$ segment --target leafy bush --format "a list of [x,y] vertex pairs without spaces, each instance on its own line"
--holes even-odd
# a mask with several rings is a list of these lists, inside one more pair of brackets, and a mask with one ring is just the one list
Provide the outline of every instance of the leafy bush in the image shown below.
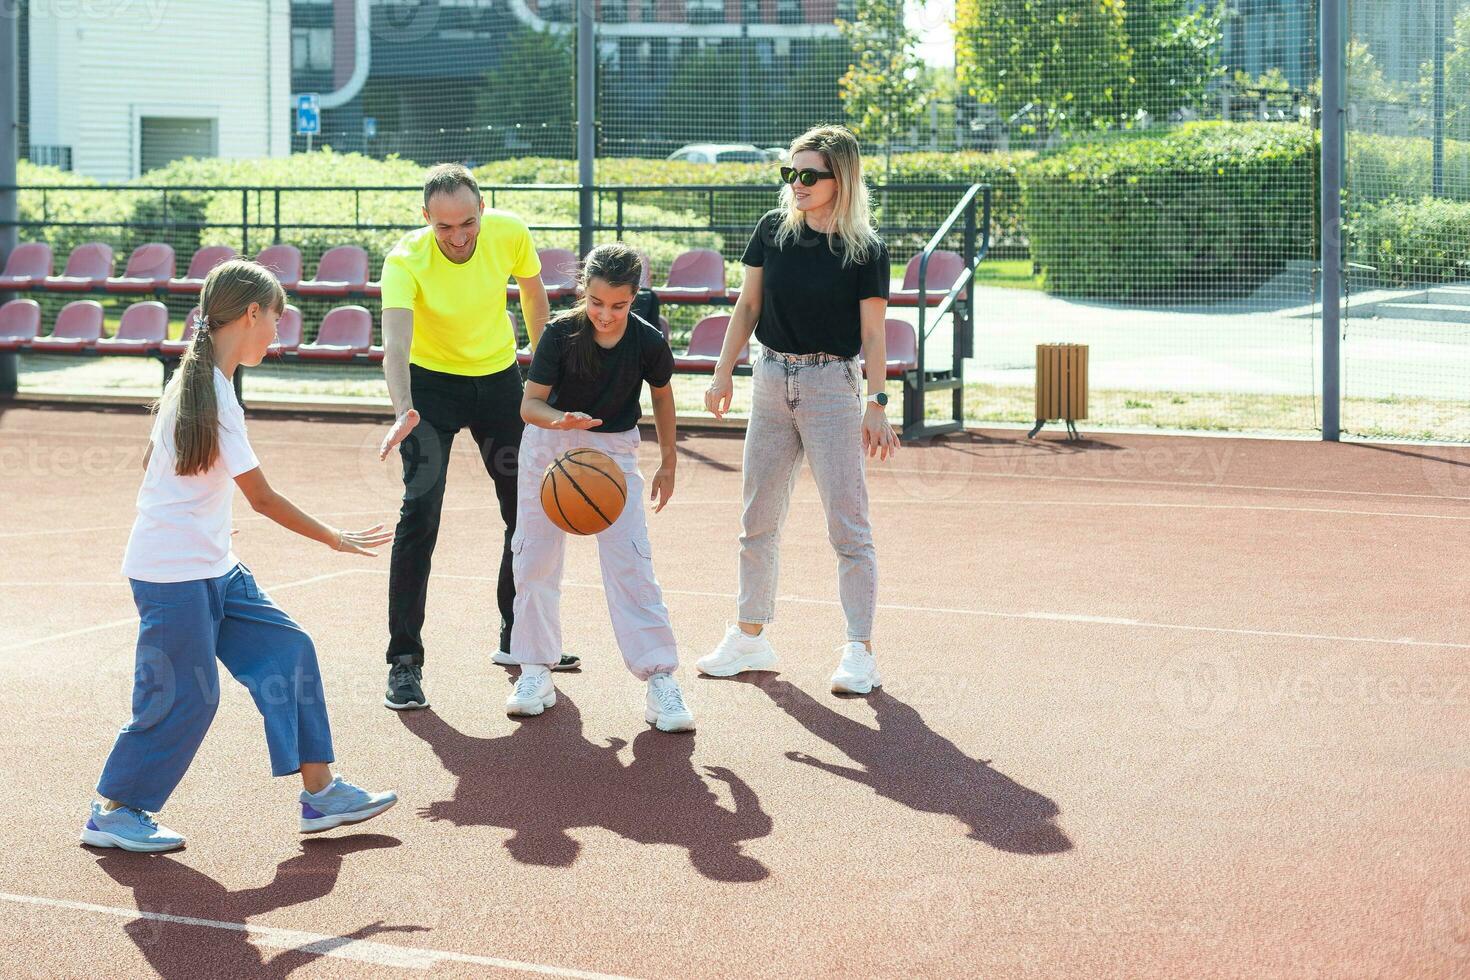
[[1348,225],[1347,236],[1355,260],[1376,267],[1378,281],[1384,285],[1397,286],[1470,279],[1470,203],[1426,197],[1419,200],[1390,200],[1355,218]]
[[1295,125],[1211,123],[1190,123],[1159,134],[1124,134],[1077,143],[1024,167],[1021,176],[1025,226],[1047,289],[1064,294],[1107,299],[1162,299],[1204,291],[1243,292],[1278,271],[1287,260],[1313,255],[1317,184],[1317,143],[1312,131]]
[[[1432,140],[1427,137],[1399,137],[1353,132],[1348,138],[1345,181],[1347,207],[1351,213],[1361,213],[1386,200],[1398,198],[1416,201],[1432,192]],[[1470,200],[1470,143],[1447,139],[1444,143],[1444,197],[1453,200]]]

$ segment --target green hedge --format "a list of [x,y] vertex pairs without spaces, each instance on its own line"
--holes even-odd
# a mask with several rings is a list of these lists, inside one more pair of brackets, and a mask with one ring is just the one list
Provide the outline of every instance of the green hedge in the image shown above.
[[[1382,202],[1395,198],[1416,201],[1432,192],[1432,141],[1427,137],[1401,137],[1353,133],[1348,136],[1346,151],[1345,195],[1349,213],[1361,214]],[[1452,200],[1470,200],[1470,143],[1456,140],[1444,140],[1444,178],[1443,197]]]
[[1425,198],[1415,201],[1390,200],[1351,221],[1347,229],[1353,260],[1376,267],[1376,281],[1388,287],[1470,279],[1470,202]]
[[1122,134],[1075,144],[1024,167],[1020,175],[1026,231],[1047,290],[1067,295],[1118,300],[1152,300],[1219,292],[1245,292],[1279,270],[1287,260],[1313,255],[1316,202],[1317,149],[1314,134],[1302,126],[1280,124],[1189,123],[1160,134]]

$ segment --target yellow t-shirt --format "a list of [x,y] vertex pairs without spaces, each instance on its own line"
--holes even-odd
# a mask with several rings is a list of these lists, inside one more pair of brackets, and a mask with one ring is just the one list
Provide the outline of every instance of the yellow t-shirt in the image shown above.
[[540,262],[526,224],[510,212],[485,209],[473,256],[463,264],[450,261],[441,251],[430,226],[407,233],[387,255],[381,275],[382,309],[410,309],[414,315],[410,362],[433,371],[479,377],[505,370],[515,364],[515,336],[506,311],[508,278],[529,278],[540,274]]

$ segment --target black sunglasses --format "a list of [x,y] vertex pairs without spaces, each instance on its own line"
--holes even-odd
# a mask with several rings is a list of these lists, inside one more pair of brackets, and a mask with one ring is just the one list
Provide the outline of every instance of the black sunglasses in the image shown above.
[[794,184],[799,181],[804,187],[812,187],[820,180],[833,179],[836,175],[831,171],[820,171],[810,168],[798,170],[790,167],[780,167],[780,174],[782,181],[787,184]]

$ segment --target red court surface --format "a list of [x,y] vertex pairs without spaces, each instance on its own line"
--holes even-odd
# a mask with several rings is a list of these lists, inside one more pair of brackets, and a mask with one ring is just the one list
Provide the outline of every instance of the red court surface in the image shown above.
[[[691,668],[734,613],[742,440],[737,433],[684,434],[676,499],[651,521],[656,564],[684,651],[683,683],[700,725],[693,737],[657,734],[642,723],[641,693],[614,650],[591,541],[570,546],[564,607],[568,645],[587,666],[556,678],[563,700],[539,719],[512,722],[501,710],[510,674],[488,662],[497,625],[492,591],[501,535],[493,493],[466,438],[456,447],[430,598],[425,683],[433,709],[399,716],[381,707],[387,561],[340,556],[258,519],[237,501],[237,549],[260,581],[317,639],[343,775],[374,787],[395,786],[404,802],[359,831],[298,838],[294,781],[270,779],[259,722],[244,690],[230,681],[212,732],[163,819],[190,836],[188,850],[162,858],[87,850],[75,842],[100,764],[128,710],[136,616],[119,571],[148,424],[142,414],[14,405],[0,411],[0,694],[9,723],[0,751],[8,824],[0,935],[6,975],[38,976],[747,976],[1470,977],[1470,547],[1470,449],[1103,435],[1075,444],[1004,431],[911,448],[869,472],[881,576],[877,641],[887,687],[869,698],[837,699],[825,687],[842,634],[834,561],[810,475],[801,475],[783,550],[777,673],[726,681],[696,679]],[[398,480],[375,456],[380,421],[253,416],[252,437],[272,482],[310,510],[348,526],[394,519]]]

